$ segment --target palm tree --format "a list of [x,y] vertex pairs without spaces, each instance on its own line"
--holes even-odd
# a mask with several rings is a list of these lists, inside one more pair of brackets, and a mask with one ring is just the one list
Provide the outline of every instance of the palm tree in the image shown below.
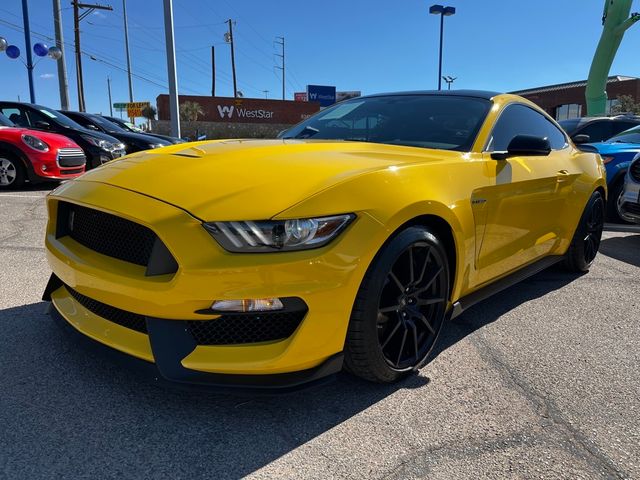
[[182,121],[197,121],[199,116],[205,115],[201,105],[195,102],[188,101],[181,104],[179,109],[180,111],[180,117]]
[[155,118],[157,112],[156,108],[150,105],[148,105],[143,108],[141,112],[143,117],[147,119],[147,122],[148,130],[151,130],[151,121],[156,119]]

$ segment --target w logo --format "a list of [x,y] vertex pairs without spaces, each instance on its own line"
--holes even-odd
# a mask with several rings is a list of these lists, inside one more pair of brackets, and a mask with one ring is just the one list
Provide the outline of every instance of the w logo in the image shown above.
[[217,108],[221,118],[225,118],[225,116],[228,118],[232,118],[232,117],[234,110],[234,106],[224,106],[218,105]]
[[316,100],[317,97],[317,93],[310,93],[309,96],[311,100]]

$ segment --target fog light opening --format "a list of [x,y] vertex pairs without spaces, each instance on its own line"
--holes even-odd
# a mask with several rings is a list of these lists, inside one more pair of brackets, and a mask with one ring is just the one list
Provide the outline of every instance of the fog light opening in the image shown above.
[[261,299],[222,300],[214,301],[210,310],[224,312],[247,312],[270,311],[276,311],[281,310],[285,307],[279,298],[263,298]]

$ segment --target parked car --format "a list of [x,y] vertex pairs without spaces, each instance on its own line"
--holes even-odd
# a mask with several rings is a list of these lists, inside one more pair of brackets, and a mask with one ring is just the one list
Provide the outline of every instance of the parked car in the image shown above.
[[347,100],[322,111],[287,131],[283,139],[201,143],[187,154],[195,159],[184,168],[176,168],[176,156],[186,152],[142,152],[124,170],[117,162],[80,177],[47,196],[49,217],[45,243],[53,274],[42,297],[52,303],[50,312],[65,325],[154,371],[154,378],[200,384],[294,387],[341,370],[344,361],[349,371],[370,381],[393,382],[424,366],[444,324],[477,302],[559,261],[570,271],[587,272],[596,257],[602,233],[606,192],[605,170],[598,153],[578,151],[557,123],[532,102],[518,96],[476,91],[432,91],[376,95]]
[[608,117],[585,117],[560,121],[559,123],[576,144],[583,143],[591,143],[602,142],[617,134],[640,124],[640,117],[632,115],[619,115]]
[[626,177],[622,193],[618,199],[617,204],[618,210],[621,217],[628,222],[640,224],[640,153],[638,153],[632,161],[627,171]]
[[612,137],[604,142],[589,144],[599,152],[603,158],[607,174],[607,181],[610,200],[607,205],[607,219],[612,222],[625,222],[625,220],[620,214],[618,207],[618,200],[622,194],[626,173],[632,160],[640,150],[640,126],[637,126]]
[[38,183],[44,181],[72,179],[84,173],[86,160],[84,153],[80,147],[67,137],[52,133],[35,131],[18,127],[6,117],[0,113],[0,189],[19,188],[27,180],[32,183]]
[[136,152],[171,145],[168,141],[146,135],[130,132],[120,127],[114,123],[100,116],[101,115],[79,112],[63,111],[64,114],[86,128],[104,133],[114,137],[124,144],[127,154]]
[[149,136],[155,137],[160,139],[165,140],[173,144],[183,143],[187,142],[183,139],[154,133],[145,131],[136,126],[132,123],[120,118],[102,115],[102,117],[108,120],[122,128],[130,132],[135,133],[140,133]]
[[21,127],[46,132],[62,134],[72,140],[81,147],[87,158],[86,170],[94,168],[109,161],[125,155],[124,145],[115,138],[96,131],[88,130],[57,111],[40,105],[16,102],[0,101],[0,112],[10,119],[13,123]]

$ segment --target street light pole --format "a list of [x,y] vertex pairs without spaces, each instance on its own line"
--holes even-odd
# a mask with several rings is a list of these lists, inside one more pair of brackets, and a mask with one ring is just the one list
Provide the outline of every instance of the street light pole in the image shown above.
[[174,34],[173,15],[172,0],[163,0],[164,6],[165,39],[166,43],[166,51],[169,87],[169,104],[171,127],[171,134],[173,137],[180,138],[179,100],[178,95],[177,73],[176,69],[175,46]]
[[28,4],[27,0],[22,0],[23,20],[24,25],[25,41],[25,45],[26,49],[28,78],[29,83],[30,99],[30,103],[35,103],[35,94],[33,78],[33,66],[31,49],[30,28],[29,23]]
[[132,82],[131,65],[129,45],[128,32],[128,26],[126,6],[126,0],[123,0],[123,7],[124,29],[125,42],[126,56],[127,68],[128,80],[129,98],[129,102],[133,102],[133,89]]
[[456,8],[447,6],[447,7],[440,5],[436,4],[431,6],[429,10],[430,14],[440,15],[440,31],[439,54],[438,84],[438,90],[442,90],[442,70],[443,48],[443,40],[444,18],[446,16],[453,16],[456,12]]

